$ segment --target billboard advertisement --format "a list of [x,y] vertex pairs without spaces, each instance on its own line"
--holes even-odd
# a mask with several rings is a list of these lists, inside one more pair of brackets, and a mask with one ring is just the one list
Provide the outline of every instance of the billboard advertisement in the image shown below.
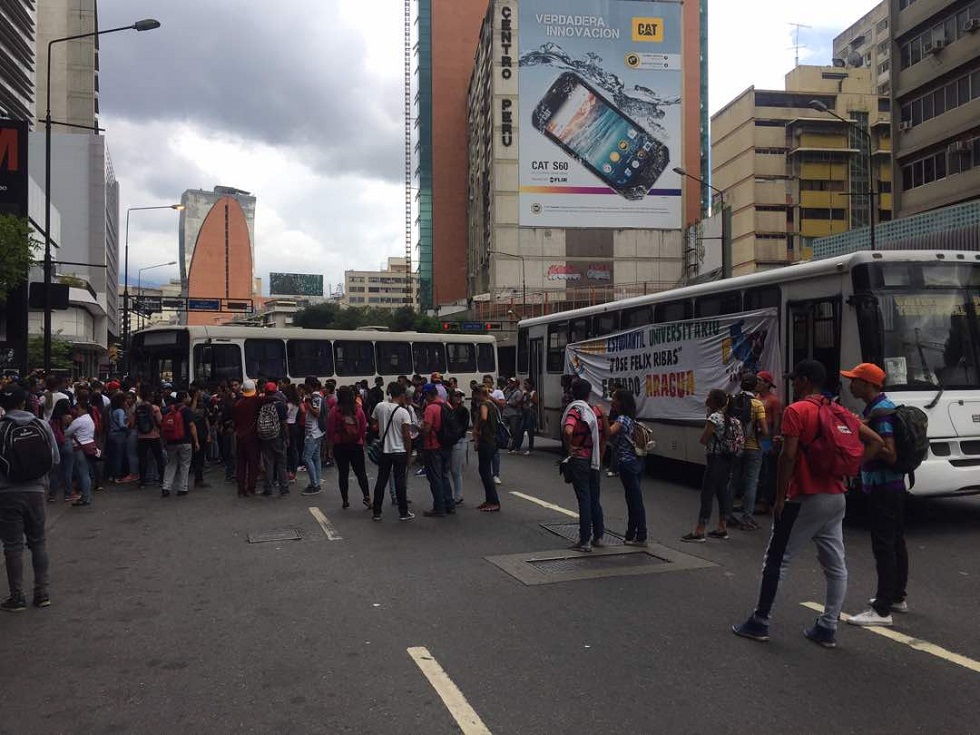
[[519,114],[520,226],[557,227],[680,229],[681,225],[681,179],[671,168],[681,165],[681,9],[680,2],[649,2],[645,0],[521,0],[519,11]]
[[315,274],[270,273],[270,296],[283,295],[323,296],[323,274]]

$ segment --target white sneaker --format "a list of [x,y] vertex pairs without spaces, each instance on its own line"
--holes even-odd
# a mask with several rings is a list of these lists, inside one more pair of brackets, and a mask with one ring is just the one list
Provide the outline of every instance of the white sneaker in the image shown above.
[[848,618],[847,622],[852,625],[859,626],[893,626],[893,620],[891,615],[881,616],[872,608],[862,613]]
[[[890,612],[908,613],[909,609],[907,601],[902,601],[893,603],[890,607]],[[868,603],[873,606],[875,602],[875,598],[871,598]]]
[[502,483],[502,482],[498,475],[493,477],[493,482],[497,485],[503,484]]
[[530,450],[526,450],[523,452],[523,456],[528,456],[532,453],[531,452]]

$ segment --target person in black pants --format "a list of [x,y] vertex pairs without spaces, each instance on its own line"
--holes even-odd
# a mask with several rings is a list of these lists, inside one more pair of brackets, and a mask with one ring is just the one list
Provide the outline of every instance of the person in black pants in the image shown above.
[[367,421],[363,411],[356,403],[353,389],[348,386],[341,386],[337,392],[337,402],[330,411],[327,418],[328,456],[336,462],[338,470],[338,480],[343,509],[349,508],[349,472],[353,469],[363,496],[363,504],[367,507],[372,507],[364,459],[364,445],[367,426]]
[[485,501],[476,508],[484,512],[496,512],[500,510],[499,498],[493,478],[492,463],[494,454],[497,450],[497,424],[499,417],[496,407],[492,405],[486,386],[481,385],[474,389],[476,409],[472,437],[478,456],[479,475],[484,489]]
[[681,537],[682,542],[704,543],[706,539],[705,531],[711,517],[713,504],[716,498],[719,506],[718,527],[706,534],[710,537],[720,539],[728,539],[727,519],[731,509],[732,498],[728,492],[734,454],[731,450],[732,428],[726,423],[732,420],[738,421],[725,412],[728,402],[728,395],[722,389],[711,389],[705,403],[707,414],[705,426],[699,441],[705,446],[706,462],[702,483],[700,506],[697,525],[694,531]]

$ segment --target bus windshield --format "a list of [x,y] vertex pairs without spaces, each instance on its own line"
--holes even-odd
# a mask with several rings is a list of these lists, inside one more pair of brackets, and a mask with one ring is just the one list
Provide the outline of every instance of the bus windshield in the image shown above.
[[139,333],[133,336],[131,374],[142,379],[145,384],[158,385],[163,381],[176,386],[186,386],[190,379],[189,373],[188,340],[185,332],[175,330]]
[[858,309],[864,358],[879,361],[887,373],[886,387],[892,390],[939,389],[980,389],[980,360],[977,318],[980,308],[980,269],[969,265],[927,264],[903,264],[899,266],[872,266],[877,272],[870,283],[871,291],[858,295]]

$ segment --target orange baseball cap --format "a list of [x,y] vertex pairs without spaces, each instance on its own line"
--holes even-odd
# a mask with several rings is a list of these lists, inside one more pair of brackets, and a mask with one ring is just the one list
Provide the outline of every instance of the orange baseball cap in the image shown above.
[[886,372],[876,365],[871,363],[862,363],[849,371],[841,371],[840,373],[843,377],[851,379],[859,379],[879,387],[884,385],[886,377]]

